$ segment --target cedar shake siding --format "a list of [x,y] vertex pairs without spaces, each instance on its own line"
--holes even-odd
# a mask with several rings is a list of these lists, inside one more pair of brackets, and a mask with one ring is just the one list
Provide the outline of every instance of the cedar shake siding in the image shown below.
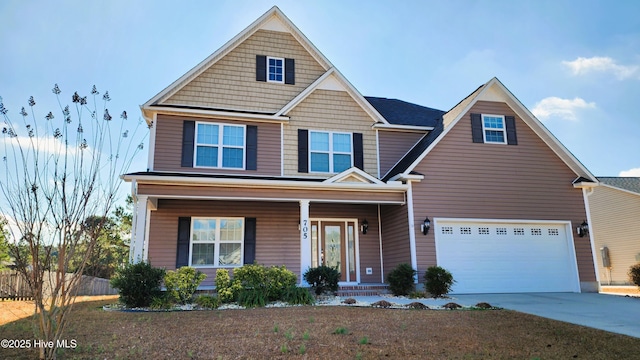
[[[234,121],[215,119],[192,118],[179,116],[157,115],[156,130],[155,151],[153,165],[155,171],[178,172],[190,172],[220,174],[246,174],[276,176],[280,176],[281,152],[280,142],[281,138],[281,128],[280,124],[257,122],[248,122],[244,124]],[[257,170],[240,170],[232,169],[193,167],[183,167],[181,163],[183,148],[183,121],[210,122],[238,125],[249,125],[257,127]]]
[[[274,114],[326,71],[291,34],[276,31],[258,30],[258,31],[174,94],[161,104],[194,106],[218,109],[237,110],[270,113]],[[293,59],[295,63],[295,85],[257,81],[256,76],[256,55]]]
[[384,275],[385,281],[389,272],[402,263],[406,263],[411,264],[409,235],[408,220],[407,205],[390,205],[388,206],[381,206],[382,232],[383,243]]
[[[605,186],[597,186],[588,198],[591,214],[591,227],[601,285],[631,285],[627,274],[629,267],[639,262],[640,250],[640,236],[638,232],[638,226],[640,219],[640,195]],[[600,250],[603,246],[608,248],[611,268],[610,272],[603,264]]]
[[[259,263],[269,266],[274,265],[278,266],[284,265],[299,276],[300,266],[300,234],[298,229],[299,209],[299,203],[287,203],[271,202],[267,203],[249,202],[170,200],[159,199],[158,204],[158,209],[151,212],[149,232],[149,260],[153,266],[165,268],[171,270],[176,268],[176,259],[178,228],[178,218],[183,217],[233,217],[256,218],[256,237],[255,260]],[[201,271],[207,275],[207,279],[201,284],[205,286],[214,284],[216,268],[202,268]]]
[[[585,207],[581,190],[573,187],[572,182],[577,176],[505,103],[478,101],[471,109],[430,152],[414,170],[424,175],[424,180],[413,184],[414,220],[417,225],[427,216],[431,218],[523,219],[531,220],[567,220],[572,222],[572,230],[586,218]],[[471,113],[515,116],[518,145],[474,143],[472,139]],[[580,282],[595,282],[595,277],[590,242],[588,237],[579,238],[574,232],[574,239]],[[434,236],[433,231],[426,236],[422,235],[416,225],[416,240],[418,268],[421,273],[428,267],[436,264]]]
[[316,90],[287,114],[290,118],[289,123],[284,125],[284,170],[285,176],[297,176],[330,177],[334,174],[326,173],[307,173],[299,172],[298,153],[298,129],[310,130],[345,132],[362,134],[363,153],[364,157],[363,162],[364,171],[374,176],[378,175],[376,152],[376,133],[371,127],[375,122],[351,97],[346,91]]
[[381,177],[385,175],[425,134],[420,132],[411,132],[391,131],[379,130],[378,132],[380,172]]

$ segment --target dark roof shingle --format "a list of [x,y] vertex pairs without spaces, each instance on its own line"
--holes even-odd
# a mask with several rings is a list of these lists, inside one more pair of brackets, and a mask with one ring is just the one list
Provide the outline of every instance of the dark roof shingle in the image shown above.
[[435,127],[439,119],[441,119],[445,111],[435,109],[407,102],[401,100],[367,96],[365,99],[390,123],[396,125],[403,125],[420,126]]
[[598,181],[604,184],[640,194],[640,177],[597,177]]

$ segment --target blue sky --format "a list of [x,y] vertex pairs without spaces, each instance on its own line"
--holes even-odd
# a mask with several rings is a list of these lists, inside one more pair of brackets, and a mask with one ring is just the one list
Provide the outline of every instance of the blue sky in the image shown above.
[[[396,98],[443,110],[449,109],[479,86],[496,75],[595,176],[640,176],[640,116],[636,115],[640,85],[640,2],[632,1],[375,1],[160,1],[156,0],[56,1],[2,0],[0,4],[0,95],[11,114],[17,115],[29,96],[34,95],[43,115],[57,107],[51,89],[56,82],[69,98],[76,90],[86,95],[94,84],[111,95],[110,109],[113,115],[126,110],[130,118],[138,118],[141,105],[220,47],[274,5],[278,6],[363,95]],[[146,170],[146,156],[143,152],[132,166],[131,171]]]

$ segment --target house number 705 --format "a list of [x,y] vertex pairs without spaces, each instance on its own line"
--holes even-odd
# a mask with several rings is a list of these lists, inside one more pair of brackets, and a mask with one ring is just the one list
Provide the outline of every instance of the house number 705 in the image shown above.
[[307,221],[306,219],[302,221],[302,235],[304,240],[308,239],[308,219]]

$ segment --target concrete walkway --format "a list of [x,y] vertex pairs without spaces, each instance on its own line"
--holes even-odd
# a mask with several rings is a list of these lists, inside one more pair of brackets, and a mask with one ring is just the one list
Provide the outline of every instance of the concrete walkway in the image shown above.
[[[440,306],[448,302],[454,302],[466,306],[472,306],[480,302],[486,302],[495,306],[552,319],[585,326],[640,338],[640,297],[629,297],[592,293],[524,293],[520,294],[491,294],[451,295],[451,299],[427,299],[417,300],[427,305],[433,305]],[[358,301],[373,302],[383,299],[393,303],[404,304],[417,301],[413,299],[369,297],[355,297]]]

